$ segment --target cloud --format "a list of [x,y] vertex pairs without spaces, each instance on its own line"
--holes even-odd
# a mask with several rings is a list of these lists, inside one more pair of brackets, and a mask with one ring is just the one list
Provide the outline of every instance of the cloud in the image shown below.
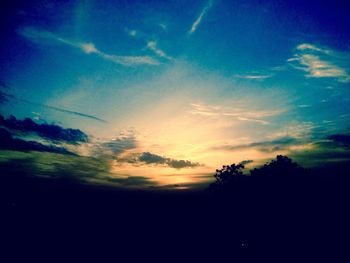
[[102,122],[107,123],[107,121],[103,119],[99,118],[95,116],[82,113],[74,111],[72,111],[61,108],[56,107],[43,104],[38,104],[40,105],[53,110],[61,112],[70,114],[95,120]]
[[308,108],[312,106],[309,104],[300,104],[298,105],[297,106],[297,107],[302,108]]
[[298,52],[291,58],[287,60],[293,68],[307,72],[306,77],[317,78],[335,78],[339,82],[346,83],[350,81],[350,76],[347,71],[342,65],[342,58],[338,57],[337,52],[327,49],[321,48],[311,44],[305,43],[297,46],[296,49]]
[[308,72],[310,74],[306,76],[313,77],[330,77],[347,78],[349,77],[345,71],[345,70],[324,60],[323,60],[319,57],[315,55],[307,54],[305,54],[300,57],[299,61],[302,66],[305,66],[304,70]]
[[172,57],[168,56],[164,51],[159,48],[156,41],[148,41],[147,46],[147,48],[154,52],[154,53],[160,57],[168,60],[172,60]]
[[[173,58],[160,48],[159,47],[157,41],[153,40],[148,40],[149,38],[150,37],[140,31],[132,30],[131,30],[127,28],[125,30],[130,37],[136,38],[136,37],[141,39],[146,42],[146,48],[151,51],[156,55],[161,58],[168,60],[173,60]],[[148,61],[148,63],[152,64],[153,61]],[[160,63],[158,61],[154,60],[155,61],[158,63]]]
[[88,54],[93,53],[99,53],[99,52],[93,43],[82,43],[81,45],[80,43],[80,48],[86,53]]
[[28,141],[16,138],[13,138],[13,135],[7,130],[0,128],[0,149],[5,150],[25,151],[24,152],[28,151],[49,152],[62,154],[75,155],[75,154],[62,147],[58,147],[51,145],[44,145],[38,142],[34,141]]
[[131,29],[127,27],[125,27],[124,30],[128,36],[129,35],[131,37],[135,38],[139,36],[140,36],[140,32],[134,29]]
[[[11,99],[30,104],[35,105],[56,111],[74,115],[94,120],[105,123],[107,123],[107,121],[98,117],[91,115],[75,111],[71,111],[66,109],[56,107],[44,104],[34,102],[19,98],[16,97],[10,94],[5,93],[0,90],[0,104],[3,103],[7,102]],[[1,84],[0,82],[0,84],[2,86]]]
[[281,114],[285,110],[250,110],[243,108],[235,108],[222,106],[212,105],[208,105],[201,103],[191,103],[190,105],[192,109],[191,114],[204,116],[211,117],[220,117],[218,116],[229,118],[233,118],[239,121],[253,122],[265,125],[269,124],[271,122],[261,119],[274,116]]
[[124,188],[147,188],[151,186],[158,186],[157,182],[148,177],[116,174],[111,171],[111,167],[108,161],[101,159],[56,153],[35,151],[25,152],[12,151],[4,150],[0,150],[0,169],[3,173],[0,179],[5,180],[11,176],[10,180],[20,177],[26,176],[30,176],[31,180],[47,178],[55,179],[55,183],[87,183],[107,185]]
[[79,143],[83,143],[88,141],[88,137],[85,133],[78,129],[69,129],[71,128],[66,129],[54,124],[45,124],[47,123],[38,124],[31,119],[27,118],[23,120],[19,120],[12,116],[6,119],[0,114],[0,126],[10,129],[17,132],[31,133],[35,133],[40,136],[52,140],[62,141],[74,144]]
[[139,161],[144,162],[148,164],[155,163],[160,164],[164,164],[166,162],[166,158],[163,157],[155,154],[153,154],[149,152],[143,152],[139,157]]
[[194,167],[201,166],[201,164],[192,162],[185,160],[178,160],[161,156],[159,155],[148,152],[140,152],[141,147],[137,138],[137,132],[131,129],[122,132],[116,137],[111,140],[104,142],[95,142],[92,147],[92,156],[99,158],[115,160],[117,165],[122,164],[131,164],[135,166],[149,165],[152,164],[167,166],[173,168],[179,169],[189,167]]
[[135,30],[131,30],[128,32],[130,36],[135,37],[137,35],[137,31]]
[[106,177],[108,178],[104,179],[108,181],[108,182],[117,183],[123,186],[129,187],[140,186],[144,187],[149,186],[154,186],[155,183],[149,178],[142,176],[129,176],[125,178]]
[[96,181],[96,179],[103,180],[106,182],[109,174],[109,167],[107,163],[100,160],[90,158],[51,152],[33,151],[28,152],[8,151],[0,151],[0,169],[4,171],[4,175],[15,176],[22,176],[29,175],[33,181],[34,180],[33,176],[37,177],[52,178],[62,180],[61,182],[78,182],[87,181],[92,179]]
[[261,75],[255,74],[253,75],[237,75],[234,77],[239,78],[253,80],[263,80],[269,78],[273,77],[271,76],[273,75]]
[[203,18],[207,13],[212,6],[213,5],[213,1],[211,0],[209,0],[206,5],[202,10],[200,14],[197,18],[192,25],[191,29],[189,30],[189,34],[193,34],[197,29]]
[[326,138],[330,140],[331,140],[337,143],[339,143],[344,146],[350,147],[350,135],[346,134],[333,134],[335,135],[331,135]]
[[37,29],[33,27],[25,27],[18,30],[18,34],[34,42],[40,43],[44,43],[45,42],[50,43],[50,41],[60,42],[61,43],[72,46],[78,47],[80,46],[76,43],[60,37],[48,31],[44,30]]
[[320,48],[314,45],[306,43],[304,43],[299,45],[295,48],[302,51],[308,50],[311,51],[315,51],[327,54],[331,54],[332,52],[331,50]]
[[2,89],[8,89],[9,87],[6,83],[6,82],[0,79],[0,99],[0,104],[8,102],[8,101],[15,96],[8,94],[5,92],[1,90]]
[[138,160],[147,164],[159,164],[166,165],[170,167],[178,169],[192,167],[197,167],[201,165],[198,163],[194,163],[187,160],[177,160],[169,158],[167,158],[148,152],[144,152],[139,156]]
[[270,124],[270,122],[262,120],[257,119],[253,119],[242,117],[238,117],[237,119],[241,121],[255,122],[260,124],[264,124],[265,125]]
[[255,162],[252,160],[244,160],[242,161],[238,164],[245,165]]
[[212,148],[216,150],[221,150],[236,151],[244,149],[255,149],[262,152],[273,152],[283,150],[292,145],[300,144],[300,143],[297,138],[289,137],[282,137],[275,140],[267,141],[255,142],[246,144],[234,145],[224,145]]
[[[0,128],[0,169],[5,175],[18,176],[42,177],[47,178],[54,178],[63,182],[73,182],[78,183],[85,182],[96,184],[111,185],[119,187],[139,187],[143,188],[158,185],[153,179],[146,177],[126,174],[113,171],[110,160],[105,158],[85,156],[80,156],[70,151],[63,147],[58,147],[54,145],[45,145],[36,141],[28,141],[16,138],[19,135],[5,129]],[[125,141],[123,145],[129,145]],[[116,151],[115,147],[112,148]]]
[[111,55],[100,52],[96,53],[101,57],[105,59],[121,65],[128,66],[147,65],[158,65],[159,63],[158,61],[151,57],[147,56],[123,56]]
[[169,159],[167,162],[168,166],[172,167],[173,168],[179,169],[189,167],[195,167],[202,166],[198,163],[194,163],[187,160],[179,160]]
[[[71,111],[66,109],[52,106],[46,104],[38,103],[23,99],[15,97],[15,96],[5,93],[4,93],[0,91],[0,103],[2,103],[6,102],[10,99],[13,99],[22,102],[30,104],[35,105],[46,108],[52,110],[77,116],[90,119],[101,122],[105,123],[109,123],[107,121],[98,117],[91,115],[75,111]],[[3,101],[1,101],[1,97],[2,95],[4,96]]]
[[137,149],[138,145],[138,140],[137,142],[135,131],[133,130],[128,130],[123,132],[122,132],[117,136],[109,141],[100,143],[100,142],[95,143],[93,147],[93,155],[98,157],[102,156],[106,158],[117,159],[118,156],[128,150]]
[[43,107],[56,111],[69,114],[75,115],[81,117],[90,119],[105,123],[109,123],[107,121],[98,117],[80,112],[72,111],[65,109],[48,105],[39,103],[33,102],[26,100],[18,98],[15,98],[16,100]]
[[346,134],[333,134],[326,137],[312,136],[307,138],[303,137],[284,136],[275,139],[242,144],[234,145],[227,144],[211,148],[214,150],[225,151],[235,151],[240,152],[244,150],[255,150],[262,153],[273,154],[286,154],[307,167],[320,167],[325,165],[341,163],[347,162],[350,163],[350,135]]
[[312,143],[313,149],[306,151],[291,151],[289,154],[291,157],[304,165],[310,167],[316,167],[320,168],[327,167],[333,167],[331,171],[332,174],[336,174],[342,172],[342,166],[345,164],[350,164],[350,136],[342,134],[333,134],[335,135],[330,135],[325,139],[321,139]]
[[75,48],[79,48],[82,51],[87,54],[94,54],[106,60],[125,66],[150,65],[157,65],[160,63],[155,59],[148,56],[122,56],[110,54],[105,53],[96,48],[95,44],[88,42],[77,42],[65,39],[54,34],[48,31],[38,29],[31,27],[25,27],[18,31],[19,35],[20,35],[34,42],[42,43],[46,41],[52,41],[70,46]]
[[167,24],[163,23],[159,23],[158,25],[162,30],[166,31],[168,27]]
[[8,102],[8,95],[0,90],[0,104],[7,102]]

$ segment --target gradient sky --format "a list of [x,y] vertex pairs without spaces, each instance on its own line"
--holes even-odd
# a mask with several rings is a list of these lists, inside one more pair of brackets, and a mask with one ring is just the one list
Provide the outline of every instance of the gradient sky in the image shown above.
[[[79,128],[91,136],[91,142],[77,149],[82,156],[94,155],[96,146],[121,141],[133,142],[122,151],[110,152],[114,159],[111,167],[112,173],[148,177],[162,185],[179,184],[203,180],[204,176],[222,165],[251,159],[255,165],[279,153],[304,157],[299,159],[305,165],[309,165],[319,157],[305,157],[305,152],[319,151],[319,143],[332,134],[348,134],[350,115],[350,7],[343,1],[226,1],[222,0],[168,1],[78,1],[39,1],[2,4],[0,71],[1,82],[6,83],[5,92],[15,97],[0,106],[2,114],[56,123],[65,127]],[[143,153],[148,153],[167,159],[160,162],[143,161],[143,165],[135,165],[129,160]],[[174,160],[187,160],[196,165],[180,169],[169,164]]]

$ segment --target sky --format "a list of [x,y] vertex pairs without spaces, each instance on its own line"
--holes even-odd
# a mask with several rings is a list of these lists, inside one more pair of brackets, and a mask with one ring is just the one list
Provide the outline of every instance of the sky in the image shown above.
[[227,1],[223,0],[167,1],[5,1],[1,3],[0,104],[1,114],[6,118],[13,114],[18,120],[30,118],[38,123],[47,123],[80,130],[90,139],[75,144],[45,138],[38,132],[19,133],[8,127],[16,138],[62,147],[77,155],[73,156],[51,151],[31,153],[18,151],[2,152],[5,162],[13,159],[22,160],[34,154],[35,160],[45,158],[52,169],[52,161],[58,153],[62,166],[80,157],[94,167],[103,166],[103,172],[117,183],[132,186],[189,188],[209,182],[214,171],[223,165],[249,160],[248,167],[257,166],[279,154],[291,156],[304,166],[313,166],[328,162],[335,163],[349,160],[350,81],[350,56],[349,5],[344,1]]

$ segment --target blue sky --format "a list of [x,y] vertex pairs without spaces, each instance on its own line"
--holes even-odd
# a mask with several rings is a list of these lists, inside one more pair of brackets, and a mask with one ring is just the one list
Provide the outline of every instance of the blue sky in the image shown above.
[[[12,114],[19,118],[29,117],[83,130],[99,143],[117,139],[128,134],[137,140],[137,146],[124,154],[148,152],[169,158],[189,160],[203,164],[209,170],[221,164],[249,159],[264,160],[277,153],[296,154],[315,149],[315,143],[332,134],[347,134],[349,130],[350,108],[350,38],[348,8],[346,2],[338,1],[214,1],[188,1],[45,1],[32,3],[20,2],[4,4],[0,61],[1,69],[0,78],[8,87],[3,91],[15,98],[0,105],[2,114],[6,116]],[[279,141],[288,144],[268,151],[257,148],[257,143],[268,142],[272,145]],[[116,170],[130,169],[126,165],[116,163]],[[136,173],[142,175],[149,173],[147,169]],[[90,116],[105,120],[98,121]]]

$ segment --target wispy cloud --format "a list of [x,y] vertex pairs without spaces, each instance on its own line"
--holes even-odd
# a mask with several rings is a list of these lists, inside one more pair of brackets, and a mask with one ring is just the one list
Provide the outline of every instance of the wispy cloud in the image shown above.
[[172,60],[174,59],[163,50],[159,47],[158,42],[155,40],[148,40],[152,38],[148,35],[138,30],[125,28],[126,33],[131,37],[134,38],[141,39],[141,40],[146,42],[146,49],[150,50],[151,51],[157,56],[164,59],[168,60]]
[[81,45],[80,43],[80,48],[86,53],[88,54],[93,53],[99,53],[99,49],[98,51],[97,49],[93,43],[82,43]]
[[261,80],[265,79],[270,78],[273,76],[271,75],[263,75],[257,74],[254,74],[250,75],[235,75],[236,78],[248,79],[253,80]]
[[159,48],[157,42],[155,41],[148,41],[147,46],[147,48],[154,52],[154,53],[160,57],[168,60],[172,60],[172,57],[171,57],[164,52],[164,51]]
[[308,108],[312,106],[308,104],[307,104],[300,104],[296,106],[299,108]]
[[8,102],[9,98],[11,98],[11,96],[4,92],[0,90],[0,104],[7,102]]
[[167,31],[168,26],[166,25],[168,24],[163,23],[159,23],[158,25],[162,30]]
[[257,123],[267,125],[265,124],[270,124],[270,122],[264,120],[254,119],[247,118],[243,117],[238,117],[237,119],[241,121],[255,122]]
[[225,145],[214,147],[214,149],[219,150],[236,151],[246,149],[255,149],[262,152],[274,152],[278,151],[283,150],[293,145],[297,145],[301,143],[295,138],[291,137],[282,137],[275,140],[267,141],[251,142],[253,143],[234,145]]
[[189,34],[193,34],[197,29],[203,18],[207,13],[212,6],[213,4],[213,0],[209,0],[197,18],[194,22],[190,30],[189,29]]
[[342,66],[342,59],[335,53],[338,53],[329,49],[321,48],[311,44],[305,43],[299,45],[296,47],[297,53],[291,58],[287,60],[293,68],[307,72],[306,77],[319,78],[335,78],[338,82],[342,82],[346,83],[350,81],[350,76],[344,66]]
[[220,106],[212,105],[208,105],[196,103],[189,104],[192,109],[191,114],[212,117],[212,116],[217,117],[222,117],[233,118],[239,121],[253,122],[265,125],[270,123],[269,121],[262,119],[265,118],[275,116],[281,114],[285,110],[251,110],[243,108],[235,108]]
[[42,43],[46,41],[52,41],[70,46],[76,48],[78,48],[82,51],[87,54],[94,54],[106,60],[125,66],[150,65],[158,65],[159,61],[149,56],[123,56],[111,54],[106,53],[98,49],[93,43],[85,42],[79,42],[68,40],[48,31],[34,28],[32,27],[26,27],[17,32],[22,36],[34,42]]
[[98,55],[107,60],[109,60],[115,63],[120,64],[126,66],[130,66],[143,65],[147,64],[148,65],[158,65],[159,63],[160,62],[151,57],[147,56],[123,56],[111,55],[100,52],[99,51]]
[[302,44],[301,44],[296,47],[298,50],[305,51],[315,51],[327,54],[332,54],[332,51],[328,49],[318,47],[314,45],[308,43],[304,43]]
[[138,33],[136,30],[128,30],[128,32],[129,36],[134,37],[136,37]]

